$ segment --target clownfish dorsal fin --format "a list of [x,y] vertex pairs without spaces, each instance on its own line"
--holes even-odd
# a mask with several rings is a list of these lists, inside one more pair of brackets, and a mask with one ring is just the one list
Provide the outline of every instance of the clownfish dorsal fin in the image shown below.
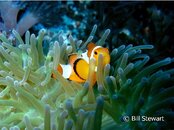
[[89,43],[87,47],[88,51],[87,53],[88,57],[90,57],[92,52],[92,50],[97,46],[93,43]]

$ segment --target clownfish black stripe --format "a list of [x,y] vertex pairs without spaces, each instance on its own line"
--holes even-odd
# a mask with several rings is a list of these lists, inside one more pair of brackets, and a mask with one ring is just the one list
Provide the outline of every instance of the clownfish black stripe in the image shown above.
[[80,60],[84,60],[80,58],[78,59],[74,62],[74,64],[73,68],[75,73],[80,79],[84,80],[86,80],[82,78],[77,71],[77,65]]

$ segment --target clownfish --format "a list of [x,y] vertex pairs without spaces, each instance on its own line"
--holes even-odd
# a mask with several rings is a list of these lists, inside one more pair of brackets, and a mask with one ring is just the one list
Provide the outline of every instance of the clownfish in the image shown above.
[[[95,58],[96,62],[96,67],[98,64],[98,58],[101,53],[103,56],[103,63],[104,67],[105,65],[110,63],[110,58],[109,51],[108,49],[101,46],[97,46],[93,43],[89,43],[87,47],[87,51],[83,53],[79,56],[79,54],[71,54],[69,57],[69,64],[63,65],[64,64],[59,64],[57,68],[57,71],[65,78],[69,80],[81,83],[83,83],[87,80],[89,71],[89,61],[91,58]],[[54,79],[54,74],[52,76]]]

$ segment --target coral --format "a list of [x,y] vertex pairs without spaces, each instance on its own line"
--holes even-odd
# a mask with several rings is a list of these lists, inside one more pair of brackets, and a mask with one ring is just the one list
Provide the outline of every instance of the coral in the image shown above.
[[61,20],[57,14],[60,7],[58,6],[58,2],[29,2],[5,1],[1,1],[0,4],[0,27],[0,31],[6,31],[6,33],[11,34],[11,31],[14,29],[22,36],[25,32],[36,24],[39,23],[45,24],[51,26],[55,25],[56,24],[59,18]]
[[[30,34],[28,30],[25,35],[25,41],[23,41],[18,32],[13,30],[12,32],[16,39],[18,47],[13,47],[11,40],[8,39],[5,34],[0,34],[0,41],[1,39],[0,49],[0,127],[4,130],[11,128],[16,130],[20,129],[35,130],[40,129],[51,130],[68,130],[72,129],[79,130],[90,130],[97,129],[95,130],[124,129],[138,129],[142,128],[146,129],[171,128],[172,126],[173,112],[170,105],[173,104],[174,88],[174,69],[166,69],[163,67],[168,65],[174,61],[174,58],[167,58],[151,65],[146,65],[150,58],[148,55],[142,53],[144,49],[152,49],[153,45],[143,45],[137,46],[129,45],[127,46],[123,45],[115,49],[110,53],[111,57],[111,63],[104,66],[102,66],[103,57],[100,54],[97,69],[97,83],[93,86],[92,84],[95,67],[94,65],[96,61],[94,59],[90,59],[90,63],[88,80],[83,85],[63,78],[59,72],[57,72],[57,65],[60,63],[67,63],[68,58],[68,54],[75,53],[79,53],[79,51],[85,51],[87,44],[94,39],[93,38],[98,27],[95,25],[86,41],[76,40],[71,36],[67,38],[61,32],[52,36],[45,30],[41,29],[37,37],[33,34]],[[124,115],[130,116],[133,115],[160,116],[164,116],[165,122],[124,122]],[[98,45],[103,45],[110,31],[108,28],[96,43]],[[44,41],[49,42],[50,46],[47,55],[44,54],[42,45]],[[56,79],[50,78],[53,72],[55,75]]]

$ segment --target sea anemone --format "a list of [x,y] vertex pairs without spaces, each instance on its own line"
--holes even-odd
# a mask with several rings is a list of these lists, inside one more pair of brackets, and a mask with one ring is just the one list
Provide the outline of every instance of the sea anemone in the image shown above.
[[[97,26],[95,25],[85,43],[80,40],[76,40],[70,35],[67,39],[62,32],[58,33],[56,38],[52,39],[48,34],[46,30],[41,29],[37,37],[28,31],[25,34],[25,41],[23,41],[18,32],[14,30],[12,32],[16,39],[17,48],[12,46],[12,41],[7,38],[5,34],[0,34],[0,39],[1,41],[0,48],[0,126],[3,130],[10,129],[20,130],[18,129],[36,130],[40,129],[51,130],[72,130],[70,129],[79,130],[94,130],[125,129],[138,129],[142,128],[147,129],[168,128],[172,128],[173,111],[170,105],[173,104],[174,86],[174,69],[166,69],[166,66],[173,62],[174,58],[167,58],[151,65],[147,64],[149,60],[149,56],[143,53],[143,49],[152,49],[153,45],[143,45],[137,46],[129,45],[127,46],[123,45],[112,50],[110,54],[111,58],[111,62],[105,66],[102,66],[103,57],[100,54],[96,76],[97,82],[94,86],[92,82],[93,81],[92,76],[95,71],[95,60],[90,58],[89,73],[87,81],[83,84],[67,80],[56,70],[59,63],[67,63],[68,55],[72,53],[78,53],[78,51],[84,51],[88,43],[91,42],[96,32]],[[158,122],[144,122],[140,121],[134,122],[133,121],[125,122],[125,116],[134,116],[164,116],[164,121]],[[108,28],[96,43],[98,45],[104,45],[106,39],[110,31]],[[44,40],[51,42],[49,50],[47,54],[44,54],[42,45]],[[50,78],[54,72],[56,78]]]

